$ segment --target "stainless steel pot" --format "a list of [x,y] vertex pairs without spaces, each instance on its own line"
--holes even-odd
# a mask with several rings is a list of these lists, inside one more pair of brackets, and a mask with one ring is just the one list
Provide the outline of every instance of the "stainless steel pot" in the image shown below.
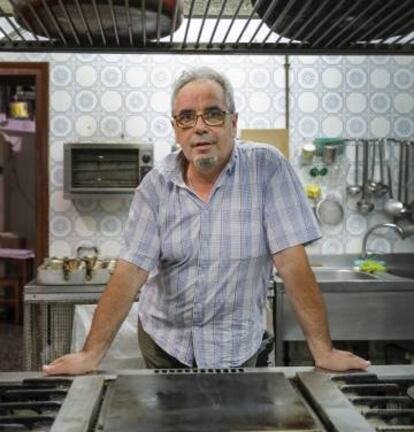
[[63,259],[61,258],[56,257],[52,257],[45,260],[45,268],[52,270],[61,270],[63,266]]
[[147,39],[156,38],[159,32],[160,37],[169,35],[179,27],[183,19],[183,0],[146,0],[144,13],[140,2],[130,2],[129,6],[124,0],[97,0],[93,2],[86,0],[73,1],[45,0],[16,0],[14,4],[15,16],[20,26],[41,36],[69,40],[77,39],[88,42],[94,41],[106,45],[113,42],[117,43],[121,39],[127,39],[132,43],[141,42],[144,34]]
[[[312,31],[315,25],[324,24],[325,39],[332,41],[337,40],[341,37],[347,41],[356,41],[380,25],[384,18],[393,12],[392,4],[378,12],[373,0],[361,0],[357,3],[353,0],[344,0],[339,2],[335,0],[327,0],[323,2],[319,0],[301,1],[281,0],[277,1],[271,0],[250,0],[258,15],[272,30],[282,36],[292,38],[296,40],[305,40],[311,43],[320,43],[320,32]],[[391,26],[381,29],[383,38],[400,35],[403,26],[409,24],[408,13],[406,18],[403,17],[404,23],[400,21],[399,27]],[[355,15],[355,6],[359,7],[358,15]],[[314,26],[308,26],[311,21]],[[342,19],[347,15],[349,19]],[[329,16],[329,22],[326,21]]]

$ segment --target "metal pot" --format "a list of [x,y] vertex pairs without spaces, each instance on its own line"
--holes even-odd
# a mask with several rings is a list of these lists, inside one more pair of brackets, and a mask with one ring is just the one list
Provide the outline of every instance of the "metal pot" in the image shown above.
[[45,262],[45,266],[47,269],[54,270],[61,270],[63,266],[63,260],[62,258],[54,257],[50,257],[52,258],[48,258]]
[[138,41],[141,42],[144,36],[149,39],[158,37],[158,31],[160,37],[167,36],[176,30],[182,22],[183,16],[183,0],[146,0],[144,14],[140,2],[130,2],[129,8],[124,0],[97,0],[93,2],[87,0],[71,1],[49,0],[15,0],[14,5],[16,19],[20,26],[41,36],[66,40],[87,42],[91,43],[97,40],[104,45],[118,43],[120,39],[127,39],[132,45]]
[[[277,1],[271,0],[250,0],[258,15],[272,30],[282,36],[299,40],[305,40],[311,43],[316,43],[320,42],[321,31],[313,31],[315,27],[324,25],[324,31],[325,39],[330,41],[339,40],[340,36],[345,41],[357,41],[372,29],[376,28],[393,10],[393,6],[385,7],[380,14],[376,13],[375,3],[370,0],[361,0],[357,3],[353,0],[346,0],[339,2],[335,0],[330,0],[323,2],[319,0],[301,1],[281,0]],[[399,35],[403,26],[409,24],[408,14],[406,19],[397,27],[393,26],[383,29],[381,34],[383,38]],[[355,6],[358,6],[358,14],[355,13]],[[349,18],[344,19],[344,15]]]

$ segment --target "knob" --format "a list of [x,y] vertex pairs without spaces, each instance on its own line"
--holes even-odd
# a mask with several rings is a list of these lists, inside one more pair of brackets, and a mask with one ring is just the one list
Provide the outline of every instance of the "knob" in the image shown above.
[[151,156],[147,154],[144,154],[142,157],[142,161],[145,163],[147,163],[151,162]]

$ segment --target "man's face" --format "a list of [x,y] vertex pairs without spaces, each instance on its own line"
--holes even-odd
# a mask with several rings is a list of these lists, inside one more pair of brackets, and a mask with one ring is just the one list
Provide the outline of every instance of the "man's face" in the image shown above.
[[[207,172],[218,172],[223,168],[230,156],[232,150],[237,128],[237,114],[227,114],[224,119],[224,124],[215,126],[211,126],[207,125],[201,116],[197,117],[196,124],[192,127],[183,129],[178,126],[174,120],[173,123],[177,142],[179,143],[188,162],[199,170]],[[224,112],[228,111],[223,90],[220,85],[213,81],[209,80],[197,80],[189,83],[180,89],[176,96],[173,112],[174,117],[189,113],[201,114],[211,112],[210,110],[220,110]]]

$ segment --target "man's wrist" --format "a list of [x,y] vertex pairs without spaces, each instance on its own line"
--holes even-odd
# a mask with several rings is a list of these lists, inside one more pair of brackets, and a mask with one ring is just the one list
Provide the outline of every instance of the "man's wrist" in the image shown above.
[[331,355],[334,350],[334,348],[330,343],[329,345],[322,347],[317,348],[319,349],[313,349],[311,348],[312,355],[316,366],[320,366],[324,365]]
[[97,349],[93,349],[86,347],[84,347],[81,352],[82,353],[83,353],[89,363],[97,367],[103,358],[105,354],[105,351]]

